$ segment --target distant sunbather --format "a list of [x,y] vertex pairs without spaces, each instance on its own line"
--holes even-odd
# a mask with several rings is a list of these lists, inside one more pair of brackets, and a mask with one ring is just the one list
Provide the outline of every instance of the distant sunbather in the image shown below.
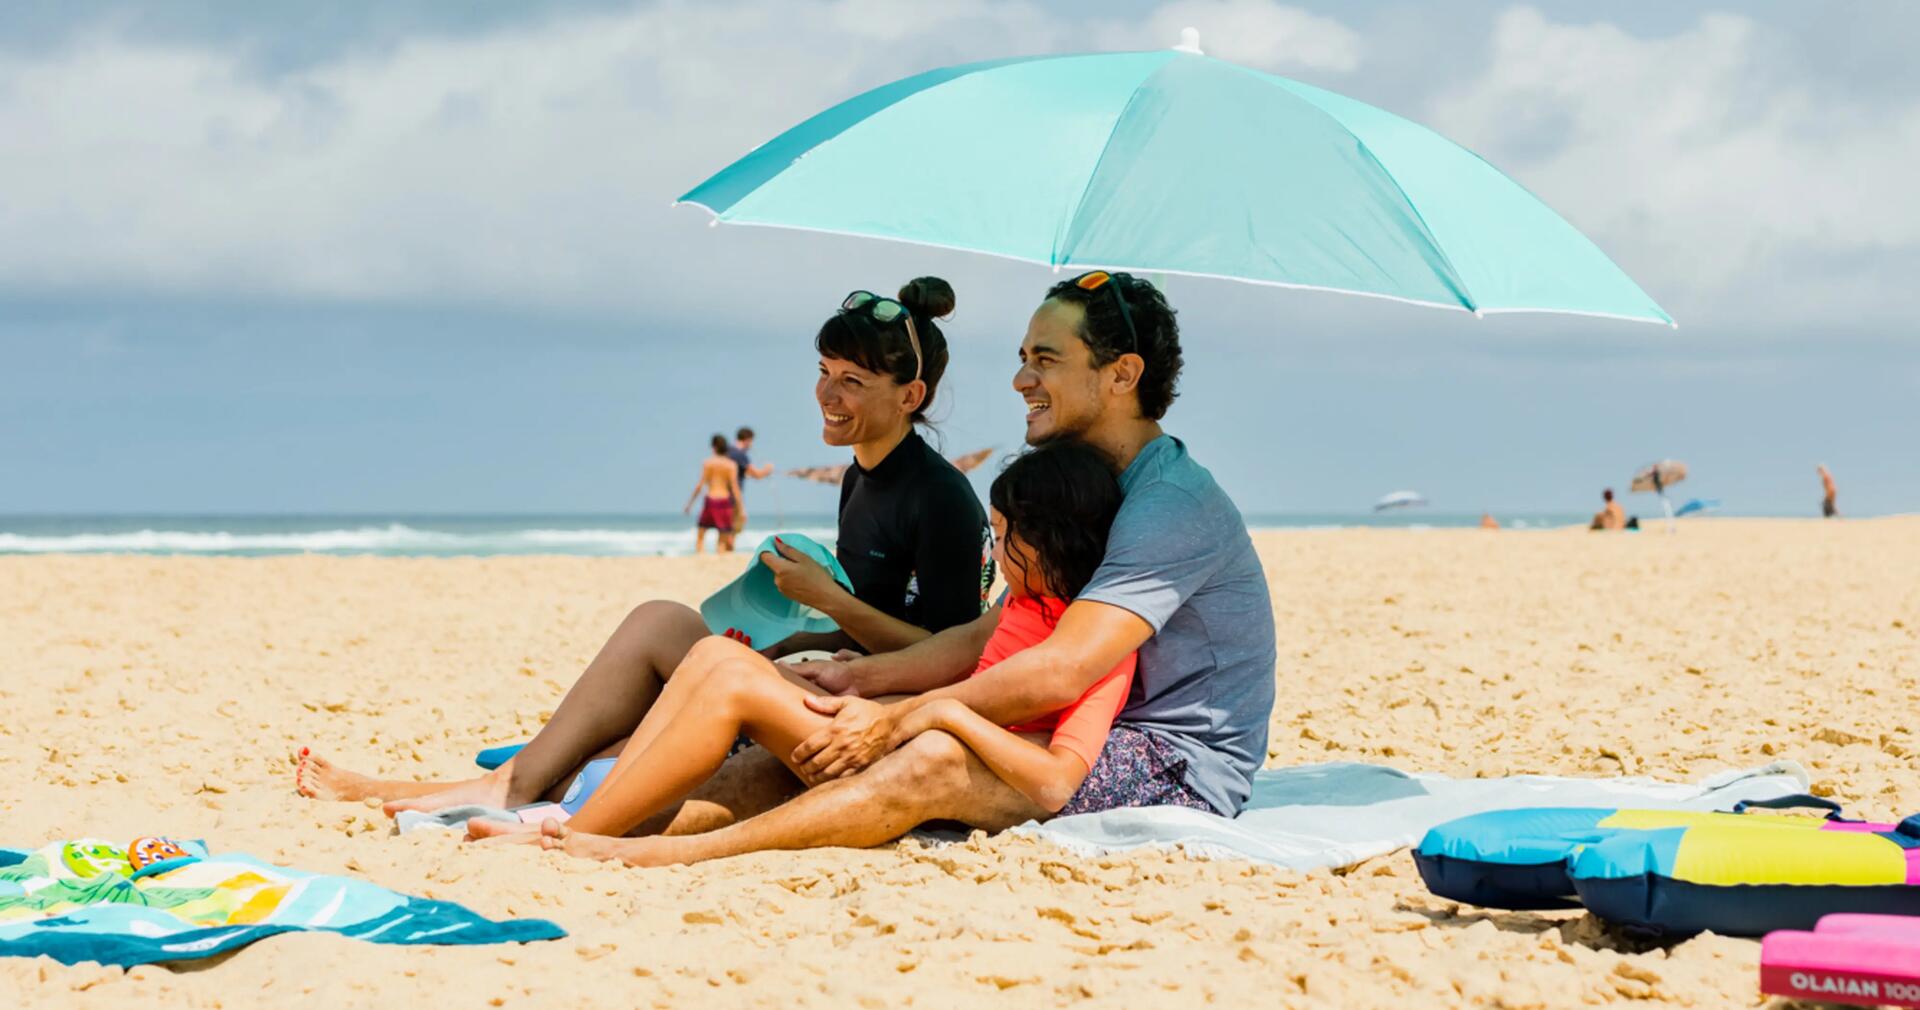
[[[741,644],[722,638],[704,641],[678,670],[597,791],[564,827],[551,824],[544,829],[545,843],[597,858],[620,858],[628,841],[619,837],[683,798],[718,769],[741,733],[783,758],[831,720],[803,703],[810,692]],[[1084,443],[1064,441],[1041,446],[1014,461],[991,485],[997,557],[1010,595],[979,664],[981,671],[1049,636],[1071,598],[1091,579],[1107,551],[1107,534],[1122,497],[1106,458]],[[992,773],[1027,797],[1042,815],[1123,805],[1129,782],[1087,781],[1131,686],[1136,659],[1131,653],[1067,709],[1019,726],[1002,729],[957,701],[942,700],[917,709],[900,728],[904,737],[944,730],[973,752]],[[517,834],[533,840],[527,825],[474,820],[469,831],[476,837]]]
[[1628,528],[1627,520],[1623,509],[1615,499],[1613,490],[1609,488],[1603,490],[1604,507],[1600,512],[1596,513],[1590,524],[1590,529],[1615,531]]

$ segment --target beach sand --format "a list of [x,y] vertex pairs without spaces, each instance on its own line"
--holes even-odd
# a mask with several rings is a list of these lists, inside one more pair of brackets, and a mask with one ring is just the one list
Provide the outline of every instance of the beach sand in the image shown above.
[[[466,904],[487,915],[551,917],[572,935],[525,947],[386,947],[321,936],[281,936],[183,972],[0,960],[0,1005],[44,1008],[145,1006],[973,1006],[1550,1007],[1631,1000],[1658,1006],[1757,1006],[1755,942],[1709,937],[1651,950],[1625,945],[1580,913],[1485,913],[1427,896],[1405,851],[1337,873],[1294,874],[1243,863],[1148,854],[1085,860],[1033,841],[976,837],[964,845],[772,854],[643,872],[524,849],[478,849],[443,833],[395,837],[377,808],[296,798],[286,754],[303,742],[346,764],[399,775],[463,776],[477,747],[529,737],[628,607],[651,597],[696,601],[736,571],[741,559],[495,559],[0,557],[0,844],[163,833]],[[1920,518],[1838,522],[1728,520],[1685,523],[1679,535],[1460,530],[1271,533],[1257,537],[1273,588],[1281,657],[1269,765],[1359,759],[1458,775],[1649,775],[1683,781],[1780,757],[1799,759],[1854,815],[1899,816],[1920,807]]]

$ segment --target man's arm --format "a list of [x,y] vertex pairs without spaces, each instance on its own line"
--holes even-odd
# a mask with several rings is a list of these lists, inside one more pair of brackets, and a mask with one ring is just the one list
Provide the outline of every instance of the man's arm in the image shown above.
[[[841,717],[797,746],[792,757],[811,782],[831,779],[860,770],[903,743],[908,736],[900,733],[901,721],[923,705],[944,699],[957,700],[998,726],[1012,725],[1066,708],[1153,635],[1153,628],[1144,619],[1121,607],[1084,600],[1072,602],[1048,639],[968,678],[889,705],[856,708],[857,715]],[[840,713],[839,699],[809,697],[806,704],[828,714]]]
[[1013,725],[1065,709],[1154,634],[1147,621],[1121,607],[1084,600],[1070,603],[1053,632],[1039,644],[1020,651],[980,673],[953,684],[889,706],[897,719],[922,704],[945,698],[956,700],[998,725]]

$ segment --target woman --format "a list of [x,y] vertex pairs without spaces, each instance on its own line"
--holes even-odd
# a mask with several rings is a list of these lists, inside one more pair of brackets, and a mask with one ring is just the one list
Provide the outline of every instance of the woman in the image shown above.
[[[805,557],[765,555],[783,594],[828,613],[842,631],[760,644],[768,655],[814,647],[891,651],[979,616],[993,573],[986,547],[992,540],[984,511],[964,476],[932,450],[913,429],[925,421],[948,361],[947,341],[934,319],[952,313],[956,298],[947,282],[927,276],[908,283],[894,300],[855,291],[820,328],[814,340],[820,367],[815,389],[827,445],[852,447],[854,462],[842,484],[837,553],[854,589],[844,591],[825,568]],[[512,808],[558,792],[587,760],[615,752],[658,700],[666,681],[708,631],[697,611],[677,603],[656,600],[635,608],[604,645],[539,734],[511,760],[486,775],[451,783],[379,780],[340,768],[302,750],[296,777],[298,791],[309,797],[346,800],[383,799],[388,814],[469,804]]]
[[730,456],[727,441],[723,435],[715,434],[711,438],[712,454],[703,463],[699,478],[682,513],[690,513],[703,488],[707,497],[697,522],[695,554],[703,553],[707,529],[715,530],[717,534],[717,552],[730,553],[734,546],[735,532],[734,511],[740,496],[740,468]]
[[[804,705],[806,689],[781,676],[771,663],[737,644],[720,641],[701,645],[677,673],[594,793],[563,827],[553,821],[541,826],[542,844],[597,858],[636,858],[649,842],[619,838],[686,795],[719,769],[736,737],[743,733],[786,761],[798,744],[831,720]],[[1107,535],[1122,498],[1108,460],[1084,443],[1063,441],[1036,447],[1010,464],[992,485],[995,556],[1008,584],[1008,601],[977,668],[982,670],[1048,638],[1070,600],[1089,582],[1106,554]],[[1034,722],[1010,728],[998,727],[955,700],[937,701],[915,711],[901,729],[908,736],[935,731],[948,732],[976,754],[990,771],[1048,814],[1077,812],[1076,800],[1104,809],[1117,805],[1109,795],[1079,796],[1131,687],[1136,658],[1131,653],[1067,708]],[[531,842],[533,827],[476,819],[468,825],[473,838],[514,834]]]

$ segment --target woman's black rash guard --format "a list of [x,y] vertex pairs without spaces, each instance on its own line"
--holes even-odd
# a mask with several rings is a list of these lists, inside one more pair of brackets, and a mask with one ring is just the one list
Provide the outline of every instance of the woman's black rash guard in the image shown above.
[[856,462],[848,468],[841,487],[836,555],[849,576],[856,598],[886,614],[934,633],[980,617],[995,574],[991,554],[991,530],[984,510],[966,477],[915,433],[910,433],[877,467],[865,471]]

